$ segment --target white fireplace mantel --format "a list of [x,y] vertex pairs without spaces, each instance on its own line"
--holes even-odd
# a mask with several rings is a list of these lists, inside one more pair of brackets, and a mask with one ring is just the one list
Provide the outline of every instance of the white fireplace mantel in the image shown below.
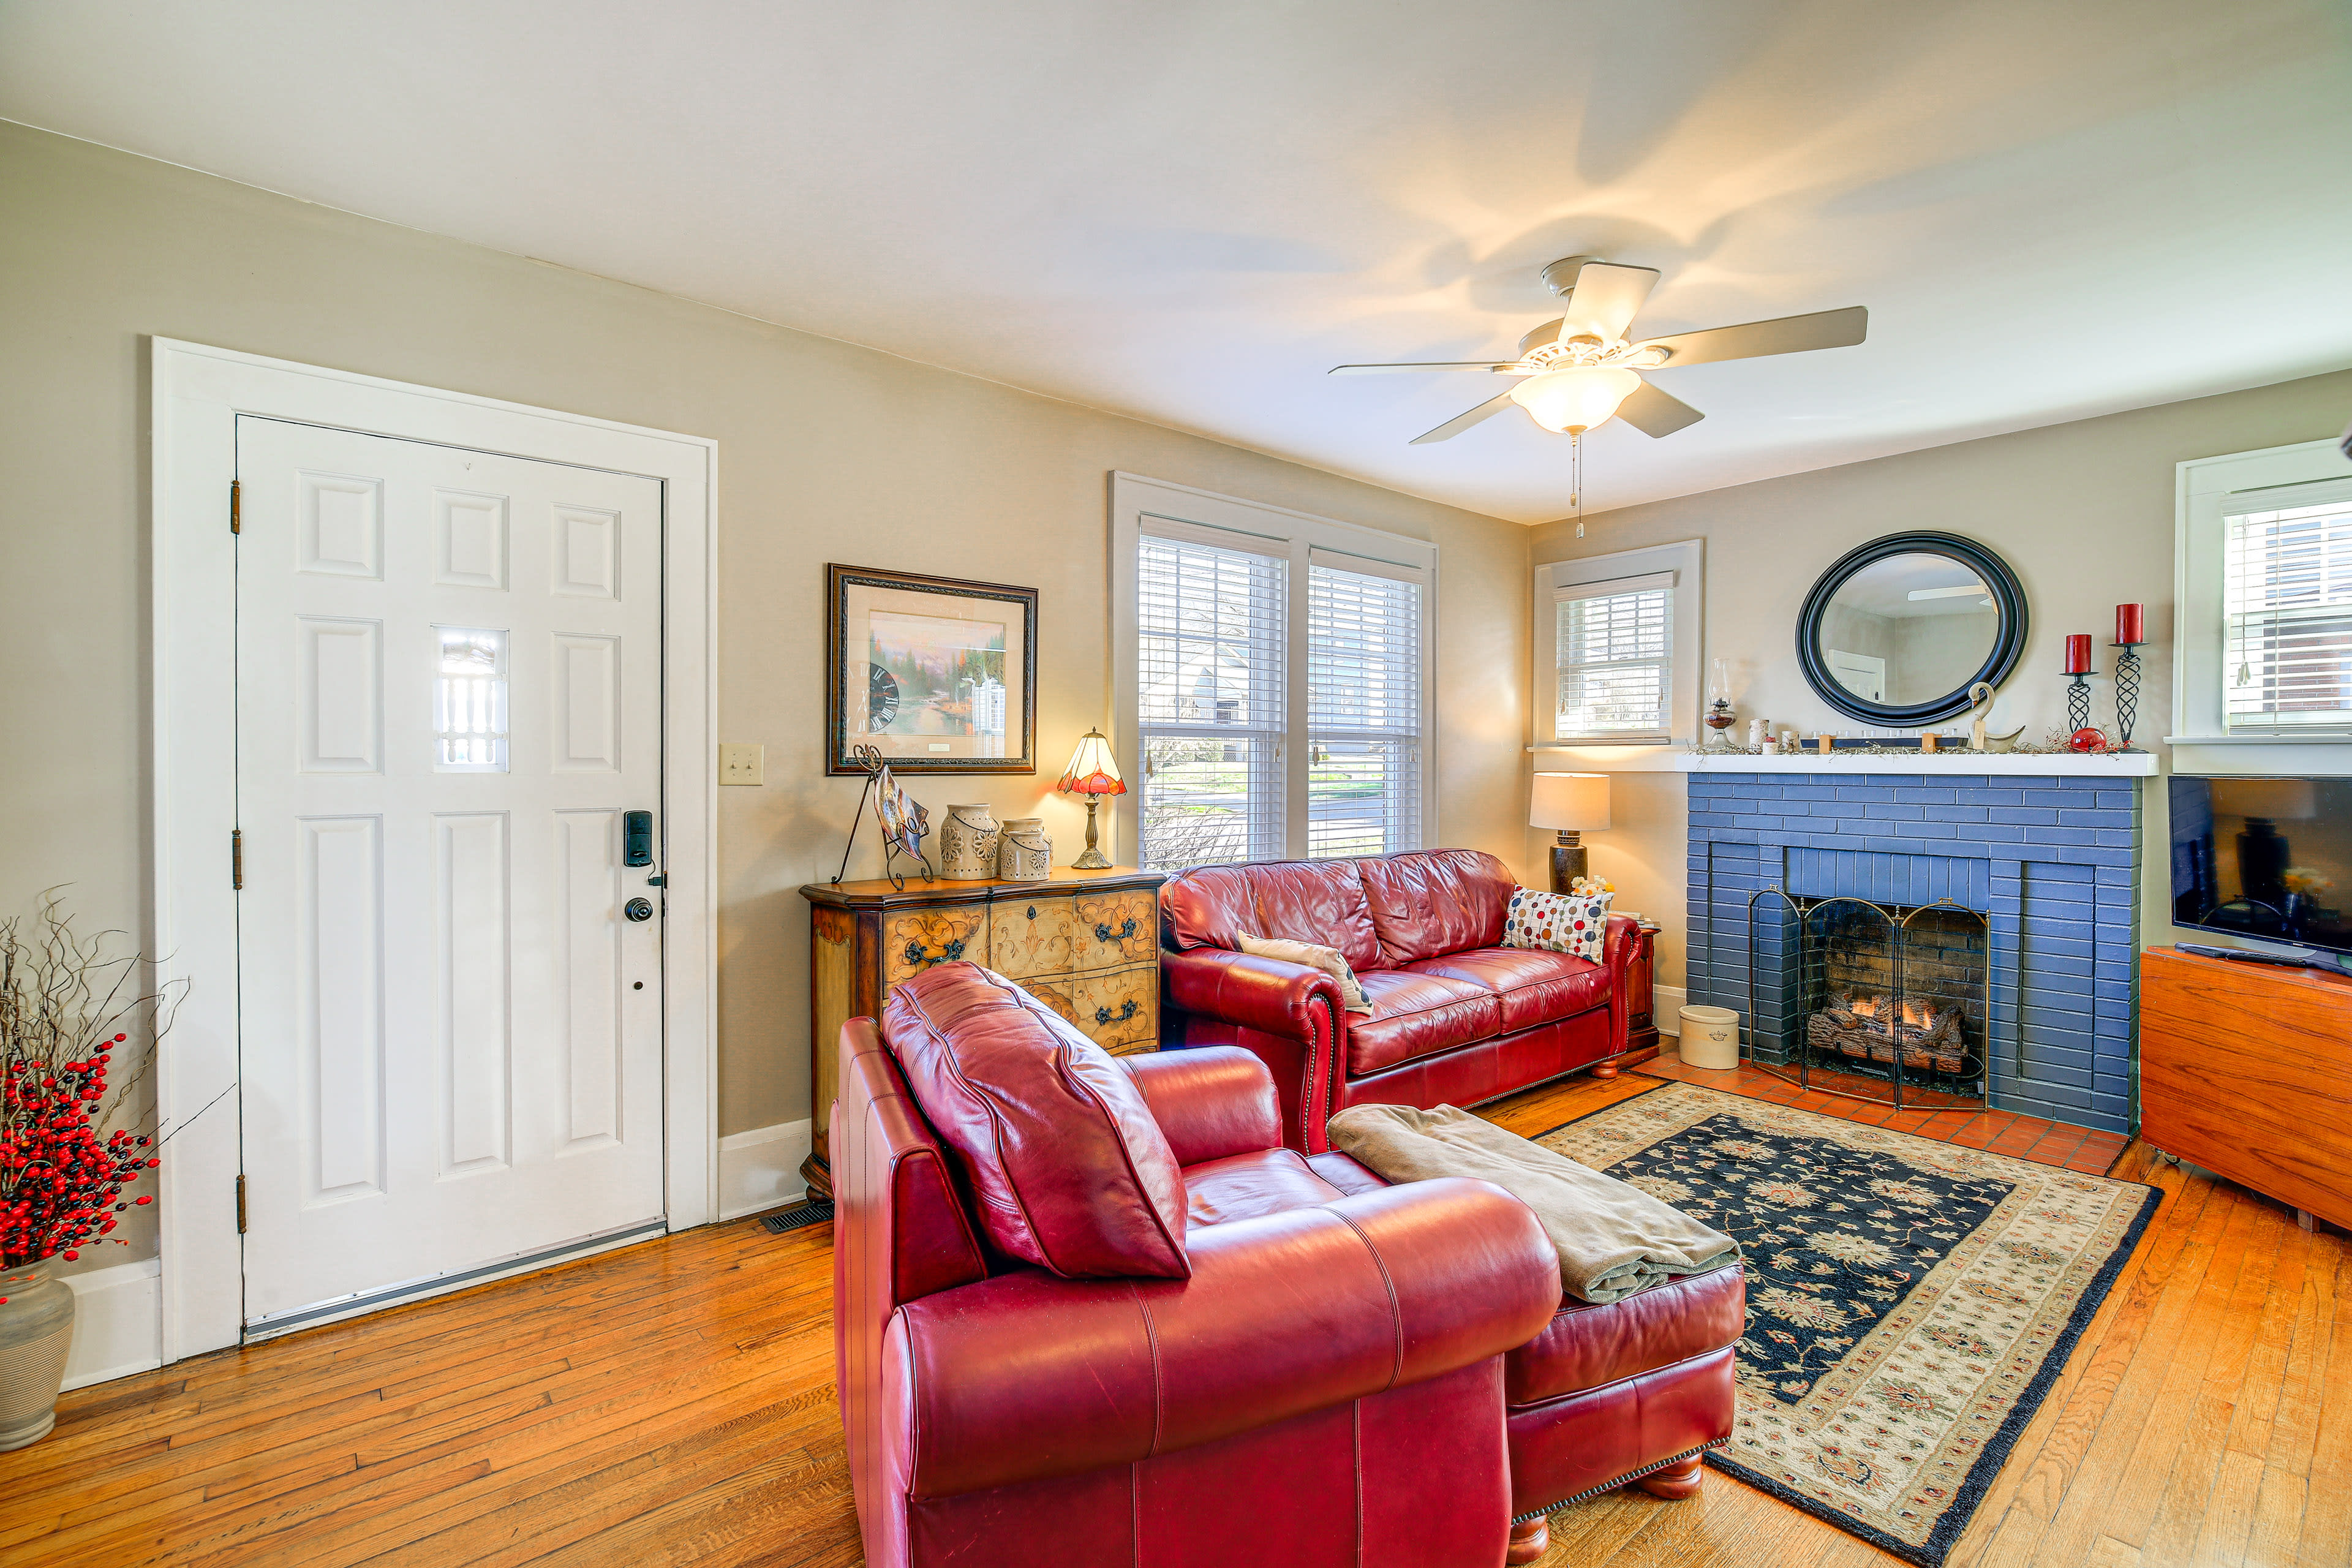
[[1933,752],[1749,754],[1746,753],[1702,753],[1677,747],[1598,747],[1532,746],[1537,768],[1559,767],[1602,773],[1885,774],[1974,776],[2147,777],[2159,773],[2157,755],[2143,752],[2095,754]]

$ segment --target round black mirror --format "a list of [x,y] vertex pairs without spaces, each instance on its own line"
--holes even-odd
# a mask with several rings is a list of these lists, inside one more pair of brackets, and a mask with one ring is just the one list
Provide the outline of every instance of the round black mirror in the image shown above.
[[1916,531],[1885,536],[1851,551],[1821,575],[1804,604],[1795,633],[1800,663],[1811,686],[1837,710],[1878,727],[1901,728],[1927,726],[1968,710],[1969,687],[1981,680],[1998,688],[2013,669],[2027,635],[2027,605],[2021,584],[2004,560],[1973,541],[1946,532]]

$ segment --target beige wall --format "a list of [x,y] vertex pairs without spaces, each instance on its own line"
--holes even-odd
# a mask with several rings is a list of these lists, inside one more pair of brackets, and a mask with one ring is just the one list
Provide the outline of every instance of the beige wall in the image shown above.
[[[1084,812],[1049,791],[1076,735],[1107,719],[1107,473],[1116,468],[1437,541],[1441,547],[1436,757],[1443,794],[1433,839],[1521,858],[1525,804],[1526,530],[1223,445],[541,264],[388,226],[16,126],[0,125],[0,646],[7,672],[0,783],[12,826],[0,839],[0,911],[60,882],[89,921],[143,931],[148,777],[145,337],[157,334],[717,438],[720,445],[719,714],[723,738],[766,745],[766,787],[720,789],[720,1130],[729,1132],[807,1117],[806,910],[794,889],[834,871],[859,784],[821,774],[823,567],[828,560],[1034,584],[1041,590],[1038,776],[913,784],[935,815],[952,796],[1045,816],[1066,859],[1081,836]],[[852,875],[878,869],[870,823]]]
[[[2030,640],[2005,692],[2039,742],[2064,721],[2062,638],[2070,632],[2094,633],[2101,671],[2110,672],[2114,605],[2145,602],[2150,637],[2136,742],[2163,756],[2170,714],[2175,464],[2182,460],[2333,437],[2352,418],[2352,371],[1992,437],[1588,516],[1588,537],[1576,540],[1572,522],[1554,522],[1534,531],[1533,564],[1693,538],[1706,541],[1706,654],[1729,658],[1739,714],[1800,729],[1864,730],[1814,696],[1795,662],[1793,624],[1820,572],[1847,549],[1884,534],[1923,528],[1960,533],[1991,546],[2018,572],[2029,598]],[[1685,836],[1682,775],[1623,774],[1614,782],[1616,828],[1594,837],[1594,869],[1619,881],[1621,902],[1662,919],[1662,984],[1683,983]],[[2172,941],[2166,903],[2163,792],[2150,788],[2145,826],[2152,850],[2141,899],[2144,940]],[[2104,679],[2095,687],[2095,721],[2111,722],[2113,685]]]

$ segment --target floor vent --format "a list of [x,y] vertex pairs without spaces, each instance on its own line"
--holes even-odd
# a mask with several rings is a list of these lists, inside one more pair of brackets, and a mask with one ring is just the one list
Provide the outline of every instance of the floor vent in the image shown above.
[[782,1234],[817,1224],[830,1225],[834,1217],[834,1204],[826,1199],[812,1199],[803,1204],[763,1215],[759,1222],[771,1233]]

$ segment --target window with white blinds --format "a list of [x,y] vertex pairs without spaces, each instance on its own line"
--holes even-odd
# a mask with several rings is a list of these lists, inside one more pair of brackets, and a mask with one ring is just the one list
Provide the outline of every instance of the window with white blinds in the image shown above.
[[1146,533],[1138,540],[1136,584],[1138,736],[1141,770],[1139,833],[1142,866],[1160,868],[1280,858],[1286,805],[1282,769],[1286,704],[1287,561],[1279,555]]
[[1661,743],[1670,740],[1675,658],[1675,573],[1565,585],[1555,590],[1556,712],[1554,735],[1559,741],[1600,740],[1625,743]]
[[1375,855],[1418,847],[1421,841],[1423,670],[1423,584],[1391,574],[1379,563],[1313,550],[1308,568],[1307,686],[1308,796],[1307,856],[1312,858]]
[[2222,661],[2223,719],[2231,731],[2293,734],[2352,728],[2352,480],[2339,479],[2236,493],[2223,505]]
[[1162,871],[1218,863],[1372,855],[1422,847],[1434,788],[1423,743],[1429,730],[1435,548],[1424,542],[1119,473],[1112,483],[1115,745],[1130,784],[1112,841],[1143,867]]

